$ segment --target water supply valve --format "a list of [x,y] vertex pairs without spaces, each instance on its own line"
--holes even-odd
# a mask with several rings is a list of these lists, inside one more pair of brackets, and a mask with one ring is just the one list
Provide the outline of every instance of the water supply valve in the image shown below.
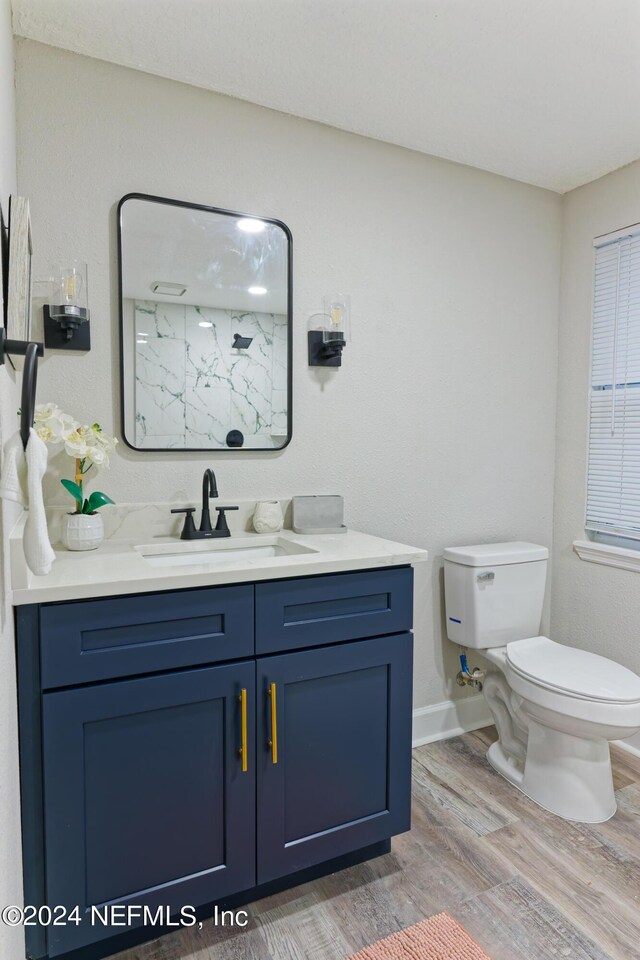
[[481,691],[483,687],[483,681],[485,677],[485,672],[478,667],[474,667],[471,672],[468,667],[467,658],[466,653],[461,653],[460,657],[461,669],[456,676],[456,681],[459,686],[471,686],[476,690]]

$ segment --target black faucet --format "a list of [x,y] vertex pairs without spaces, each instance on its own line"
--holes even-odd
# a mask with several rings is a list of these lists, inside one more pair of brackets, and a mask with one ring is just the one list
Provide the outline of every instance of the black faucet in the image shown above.
[[212,469],[209,468],[204,471],[202,489],[202,508],[201,521],[199,531],[205,533],[212,531],[209,506],[209,497],[217,498],[219,496],[217,486],[216,478]]
[[209,502],[210,497],[215,498],[219,497],[215,473],[209,468],[204,471],[202,489],[202,512],[200,526],[196,531],[193,515],[195,507],[171,509],[171,513],[185,513],[185,520],[180,539],[189,540],[229,537],[231,535],[226,518],[226,511],[240,509],[236,506],[216,507],[218,517],[215,529],[212,528],[210,515]]

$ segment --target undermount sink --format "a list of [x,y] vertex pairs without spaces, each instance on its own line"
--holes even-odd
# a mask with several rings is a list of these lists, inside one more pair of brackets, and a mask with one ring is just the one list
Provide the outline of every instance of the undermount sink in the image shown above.
[[267,537],[263,536],[235,538],[213,541],[181,542],[177,544],[151,544],[134,547],[151,566],[160,567],[195,565],[214,565],[259,559],[276,559],[280,557],[318,553],[312,548],[303,546],[284,537]]

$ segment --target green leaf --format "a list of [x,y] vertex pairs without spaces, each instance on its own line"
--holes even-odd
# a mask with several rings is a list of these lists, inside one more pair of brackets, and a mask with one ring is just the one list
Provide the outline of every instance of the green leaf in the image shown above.
[[90,508],[89,499],[85,499],[82,508],[81,512],[84,514],[88,514],[92,512]]
[[93,512],[101,507],[105,505],[115,503],[112,499],[102,492],[98,491],[94,491],[90,496],[88,501],[89,507],[89,512]]
[[61,483],[65,488],[74,498],[78,502],[79,512],[82,512],[83,500],[83,495],[81,487],[73,481],[66,479],[62,479]]

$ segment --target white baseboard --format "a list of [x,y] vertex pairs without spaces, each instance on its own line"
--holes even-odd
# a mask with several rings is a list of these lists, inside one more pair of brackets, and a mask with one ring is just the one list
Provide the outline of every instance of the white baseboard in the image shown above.
[[[415,747],[436,741],[443,740],[490,725],[494,722],[484,698],[480,693],[472,696],[455,700],[449,700],[414,710],[413,717],[412,746]],[[611,741],[615,746],[640,759],[640,735],[635,735],[630,742],[625,740]]]
[[493,720],[484,698],[481,694],[454,700],[450,700],[413,710],[413,747],[440,740],[446,739],[493,724]]
[[[640,758],[640,747],[637,745],[624,740],[617,740],[612,742],[614,745],[624,751],[636,757]],[[633,738],[637,740],[637,735]]]

